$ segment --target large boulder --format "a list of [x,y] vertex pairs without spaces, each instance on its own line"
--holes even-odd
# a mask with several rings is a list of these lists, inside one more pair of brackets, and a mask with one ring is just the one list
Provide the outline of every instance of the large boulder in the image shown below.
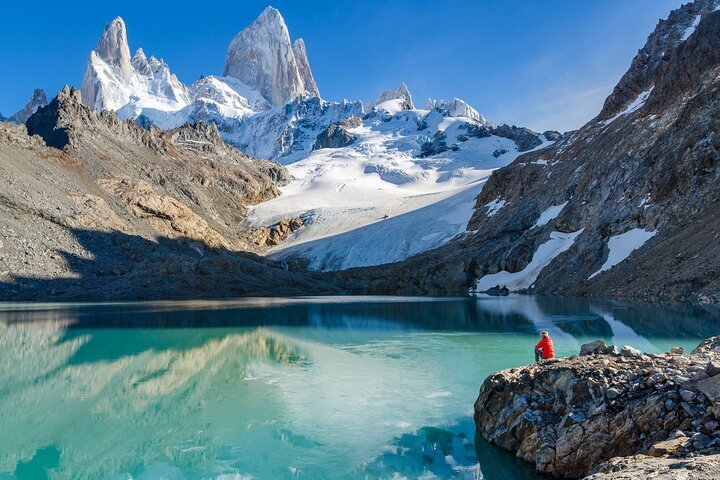
[[[590,354],[502,371],[490,376],[482,385],[475,407],[475,421],[479,433],[491,443],[516,453],[518,457],[535,465],[537,471],[563,478],[578,478],[587,475],[596,467],[614,457],[624,457],[638,454],[682,457],[720,453],[720,396],[716,397],[720,375],[711,376],[707,373],[720,358],[720,352],[712,351],[712,342],[706,342],[691,355],[636,355],[634,349],[624,347],[625,354]],[[598,341],[585,346],[586,352],[599,350],[602,346]]]

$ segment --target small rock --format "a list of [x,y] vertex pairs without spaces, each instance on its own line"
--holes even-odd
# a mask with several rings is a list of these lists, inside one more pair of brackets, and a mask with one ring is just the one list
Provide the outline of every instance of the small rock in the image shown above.
[[710,361],[706,367],[706,374],[710,377],[716,376],[716,375],[720,374],[720,362],[714,361]]
[[647,385],[650,386],[665,382],[666,378],[665,374],[661,373],[655,373],[648,378],[646,382]]
[[680,395],[683,401],[686,402],[691,402],[696,398],[696,394],[693,392],[685,389],[681,389],[680,391]]
[[628,345],[623,345],[620,351],[620,355],[624,357],[633,358],[641,358],[644,354],[639,350],[633,347]]
[[670,454],[683,447],[688,443],[688,439],[685,436],[656,443],[649,449],[648,454],[650,456],[658,457]]
[[674,355],[681,355],[685,352],[684,351],[683,347],[673,347],[670,349],[670,353]]

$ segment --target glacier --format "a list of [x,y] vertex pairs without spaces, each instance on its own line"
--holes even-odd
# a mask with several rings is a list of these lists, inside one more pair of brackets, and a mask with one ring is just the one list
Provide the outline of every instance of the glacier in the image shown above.
[[[137,122],[140,126],[173,129],[189,122],[214,123],[225,141],[251,156],[273,160],[287,166],[294,179],[276,199],[250,208],[247,220],[250,226],[268,226],[288,217],[302,217],[305,225],[266,255],[278,259],[305,258],[312,270],[333,270],[392,262],[438,246],[465,232],[478,193],[493,170],[511,162],[522,152],[549,144],[545,137],[525,129],[497,125],[461,99],[428,100],[424,108],[417,108],[406,84],[379,93],[377,100],[364,107],[362,101],[330,101],[322,99],[310,66],[305,43],[301,38],[293,41],[281,13],[270,6],[230,41],[222,75],[205,75],[189,85],[183,84],[162,59],[146,55],[141,47],[131,58],[125,22],[119,16],[107,24],[94,50],[89,54],[82,85],[82,102],[97,110],[115,110],[121,118]],[[339,132],[343,141],[331,148],[317,141],[322,132]]]

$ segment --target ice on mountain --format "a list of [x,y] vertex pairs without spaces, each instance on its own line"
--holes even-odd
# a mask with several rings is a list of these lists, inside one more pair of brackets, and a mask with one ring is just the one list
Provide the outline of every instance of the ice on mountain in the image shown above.
[[494,122],[490,121],[471,106],[464,101],[458,98],[455,98],[451,101],[428,99],[425,109],[438,111],[442,115],[448,117],[461,117],[468,118],[477,122],[484,126],[497,126]]
[[378,96],[377,100],[368,106],[368,110],[384,111],[392,115],[404,110],[411,110],[415,108],[413,102],[412,97],[405,83],[402,83],[391,90],[382,91]]

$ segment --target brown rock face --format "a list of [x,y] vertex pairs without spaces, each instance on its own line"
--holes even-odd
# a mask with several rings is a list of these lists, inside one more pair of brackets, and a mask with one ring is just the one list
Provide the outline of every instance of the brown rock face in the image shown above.
[[304,225],[304,220],[298,217],[283,219],[279,222],[269,227],[262,227],[251,230],[247,237],[249,242],[262,248],[276,246],[286,239],[295,231]]
[[[246,206],[275,197],[290,177],[286,169],[276,163],[250,157],[223,143],[214,125],[190,124],[173,131],[145,130],[108,112],[95,112],[81,103],[78,90],[66,88],[48,106],[41,108],[28,121],[27,126],[0,123],[0,224],[0,299],[146,299],[256,295],[331,294],[339,291],[334,282],[319,275],[297,272],[251,253],[262,248],[248,241],[250,230],[245,223]],[[296,220],[290,220],[274,227],[267,241],[278,242],[298,225]]]
[[[708,364],[720,358],[720,352],[707,349],[685,356],[670,355],[646,355],[624,347],[620,353],[596,354],[545,361],[540,364],[498,372],[484,381],[475,405],[475,420],[479,433],[490,442],[516,453],[518,457],[535,464],[537,471],[563,478],[581,478],[611,458],[641,454],[682,458],[697,455],[715,455],[720,452],[720,409],[720,398],[711,398],[701,392],[700,383],[720,376],[708,377]],[[709,340],[715,349],[720,345],[720,336]],[[600,471],[611,471],[610,467],[601,467]]]

